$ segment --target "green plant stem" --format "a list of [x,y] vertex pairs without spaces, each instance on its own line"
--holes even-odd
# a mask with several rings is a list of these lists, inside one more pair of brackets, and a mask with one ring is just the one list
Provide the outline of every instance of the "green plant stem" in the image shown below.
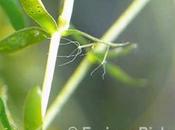
[[[65,103],[69,98],[75,90],[78,87],[71,87],[74,86],[78,86],[79,84],[83,79],[85,75],[88,71],[91,66],[91,64],[89,64],[89,61],[86,57],[71,77],[65,86],[63,90],[62,90],[57,98],[48,110],[48,111],[44,120],[43,129],[45,130],[53,120],[57,113],[60,112],[61,109]],[[59,108],[58,106],[59,103]]]
[[49,50],[47,62],[45,74],[42,89],[42,116],[45,117],[46,112],[48,104],[49,98],[50,93],[53,79],[54,72],[56,63],[57,55],[58,50],[61,37],[62,33],[68,29],[73,9],[74,0],[62,0],[63,6],[62,4],[63,8],[62,6],[60,17],[59,15],[58,31],[54,33],[51,37],[51,40]]
[[[88,34],[78,30],[74,29],[69,29],[66,33],[65,31],[63,35],[68,36],[66,35],[76,34],[80,34],[78,35],[83,36],[90,39],[91,40],[96,43],[100,43],[111,46],[112,47],[119,47],[126,46],[130,43],[113,43],[99,39]],[[67,33],[69,34],[66,34]]]
[[42,90],[42,115],[44,118],[46,111],[47,107],[50,93],[51,89],[52,83],[55,67],[57,56],[57,54],[59,46],[61,36],[59,32],[56,32],[51,38],[50,46],[49,50],[47,63],[46,68],[44,80]]
[[[91,53],[89,53],[83,60],[80,65],[65,85],[58,96],[57,96],[55,100],[48,110],[44,122],[44,127],[45,129],[49,126],[52,121],[60,111],[69,98],[72,94],[77,88],[79,84],[83,79],[88,72],[91,67],[93,63],[90,59]],[[116,39],[123,31],[129,24],[137,15],[149,1],[150,0],[134,0],[133,2],[128,8],[122,15],[111,27],[104,35],[102,38],[102,40],[107,41],[112,41]],[[105,53],[106,47],[106,45],[98,44],[98,45],[95,49],[98,53],[98,51],[103,52]]]

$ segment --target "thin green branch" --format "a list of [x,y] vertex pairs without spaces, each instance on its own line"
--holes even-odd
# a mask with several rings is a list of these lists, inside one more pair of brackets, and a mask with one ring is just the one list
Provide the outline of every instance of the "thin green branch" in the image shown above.
[[129,42],[123,43],[114,43],[102,40],[92,36],[86,33],[76,29],[68,29],[67,31],[63,32],[63,36],[67,36],[75,34],[77,34],[81,36],[83,36],[91,40],[95,43],[99,43],[100,45],[100,43],[111,46],[112,47],[121,47],[129,45]]
[[[49,126],[52,121],[60,111],[64,105],[73,93],[77,88],[80,83],[86,75],[91,67],[92,63],[93,64],[91,56],[92,53],[88,53],[88,54],[83,60],[79,67],[78,67],[74,73],[65,85],[60,93],[48,110],[47,114],[46,115],[44,123],[44,127],[45,129]],[[104,35],[102,38],[102,40],[107,41],[112,41],[116,39],[129,24],[137,15],[149,1],[150,0],[134,0],[132,4],[129,7],[122,15],[111,27]],[[98,45],[95,49],[97,50],[95,51],[105,52],[107,46],[106,45],[98,44]]]

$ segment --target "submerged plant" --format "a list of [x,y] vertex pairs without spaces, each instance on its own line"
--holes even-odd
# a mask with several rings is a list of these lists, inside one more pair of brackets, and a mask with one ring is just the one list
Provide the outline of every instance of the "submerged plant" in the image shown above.
[[[29,93],[26,100],[24,110],[24,130],[30,130],[47,129],[50,124],[56,115],[71,95],[76,89],[78,85],[86,74],[93,64],[98,64],[97,68],[96,68],[90,73],[93,74],[98,68],[103,67],[104,69],[103,77],[106,72],[110,74],[118,80],[124,83],[135,85],[143,85],[144,80],[139,79],[135,79],[131,77],[126,73],[118,66],[107,62],[107,58],[108,59],[116,58],[122,55],[126,55],[136,47],[136,45],[129,42],[123,43],[115,43],[111,42],[119,36],[119,35],[135,17],[141,10],[146,4],[150,0],[134,0],[133,2],[123,15],[118,19],[104,35],[103,37],[99,39],[79,30],[69,27],[74,4],[74,0],[61,0],[59,11],[59,16],[57,21],[51,16],[45,8],[41,0],[20,0],[20,2],[25,11],[40,27],[25,27],[24,20],[20,11],[17,7],[13,0],[1,0],[0,4],[8,15],[11,22],[16,31],[12,35],[8,36],[0,41],[0,53],[8,53],[16,51],[26,47],[30,45],[40,43],[46,39],[50,39],[50,44],[46,68],[45,75],[43,82],[42,87],[33,87]],[[72,57],[72,60],[61,65],[65,65],[73,61],[77,56],[81,55],[82,49],[86,48],[90,48],[88,52],[78,68],[77,68],[75,72],[70,78],[58,96],[48,110],[47,109],[49,97],[51,89],[55,66],[57,58],[57,54],[61,39],[66,39],[67,43],[64,44],[75,44],[77,48],[68,56],[59,56],[62,57]],[[11,125],[9,117],[7,116],[3,97],[0,100],[0,119],[1,123],[5,129],[10,130],[17,129]],[[75,41],[70,40],[65,37],[74,36]],[[80,42],[82,38],[85,42]]]

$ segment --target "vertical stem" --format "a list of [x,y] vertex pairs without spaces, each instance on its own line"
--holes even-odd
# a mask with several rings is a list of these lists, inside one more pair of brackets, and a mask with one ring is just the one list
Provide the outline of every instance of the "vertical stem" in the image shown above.
[[58,16],[63,18],[61,19],[67,20],[65,21],[70,22],[71,17],[73,10],[74,0],[62,0],[62,6],[60,14],[60,16]]
[[51,89],[52,83],[55,67],[57,56],[57,54],[59,46],[61,36],[59,32],[55,32],[51,38],[50,46],[49,50],[47,63],[46,68],[44,80],[42,90],[42,115],[44,118],[46,111],[47,107],[50,93]]
[[[72,94],[77,88],[79,84],[83,79],[88,72],[92,64],[93,63],[89,60],[90,56],[91,55],[87,55],[83,60],[80,65],[65,85],[59,95],[58,95],[53,103],[49,109],[46,115],[44,124],[44,128],[47,128],[51,122],[60,111],[62,108],[64,104],[65,104]],[[112,41],[117,38],[118,38],[119,34],[123,33],[122,32],[129,24],[138,14],[149,1],[150,0],[134,0],[130,6],[128,8],[121,16],[111,27],[104,35],[102,38],[102,40],[107,41]],[[106,45],[99,44],[95,49],[97,51],[105,52]],[[88,54],[90,54],[89,52]]]
[[[84,76],[90,68],[91,64],[89,64],[89,60],[88,59],[84,59],[84,62],[81,63],[79,68],[77,69],[75,73],[73,73],[73,74],[67,83],[62,90],[57,98],[49,109],[46,115],[44,122],[43,129],[45,130],[53,120],[55,118],[56,114],[60,112],[62,107],[63,107],[66,102],[75,90],[77,88],[75,87],[71,87],[74,86],[78,86],[78,85],[82,80],[84,77]],[[84,69],[81,69],[82,68]]]
[[50,46],[49,50],[47,63],[46,68],[44,80],[42,88],[42,116],[45,117],[46,112],[48,104],[50,94],[53,78],[56,62],[58,50],[61,37],[62,32],[66,31],[69,27],[69,25],[73,9],[74,0],[62,0],[62,4],[61,13],[59,17],[58,26],[58,31],[53,34],[51,38]]
[[74,0],[61,0],[61,8],[59,12],[60,16],[59,14],[58,20],[58,24],[59,30],[63,32],[69,28],[71,18],[73,10],[74,2]]

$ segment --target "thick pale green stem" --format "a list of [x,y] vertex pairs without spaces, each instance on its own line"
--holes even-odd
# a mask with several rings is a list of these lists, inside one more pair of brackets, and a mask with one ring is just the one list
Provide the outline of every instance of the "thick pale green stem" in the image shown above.
[[[47,128],[51,122],[60,111],[69,98],[72,94],[77,88],[79,84],[83,79],[88,72],[92,64],[91,60],[89,60],[90,56],[90,53],[89,53],[82,62],[71,77],[63,88],[62,90],[51,106],[48,110],[44,123],[44,128]],[[137,15],[145,5],[146,5],[149,0],[134,0],[132,4],[129,7],[122,15],[111,27],[105,34],[102,38],[102,40],[107,41],[112,41],[117,38],[118,38],[119,35]],[[105,52],[106,45],[99,44],[95,49],[96,51]]]
[[71,16],[73,11],[74,1],[75,0],[62,0],[61,2],[61,6],[62,6],[59,13],[60,14],[58,18],[58,26],[61,32],[62,31],[63,32],[69,28]]
[[62,10],[61,8],[60,16],[58,17],[60,17],[65,20],[65,21],[69,23],[70,21],[73,10],[73,8],[74,0],[62,0]]
[[57,55],[58,50],[61,37],[62,32],[66,31],[68,29],[72,13],[73,9],[74,0],[63,0],[63,7],[60,16],[59,15],[58,31],[53,34],[51,38],[50,46],[49,50],[47,63],[46,68],[44,80],[42,88],[42,116],[45,117],[46,112],[48,104],[49,97],[51,89],[53,77],[56,63]]
[[75,90],[77,88],[75,87],[71,87],[74,86],[78,86],[80,82],[81,82],[85,75],[88,71],[91,65],[90,63],[89,65],[89,61],[88,59],[84,59],[83,63],[82,61],[78,69],[76,70],[67,83],[64,87],[63,90],[62,90],[57,98],[48,110],[48,111],[45,118],[43,128],[46,129],[47,129],[47,128],[53,120],[55,118],[56,114],[60,112],[61,109],[66,102]]
[[57,33],[54,33],[51,39],[50,46],[49,50],[47,63],[46,68],[44,80],[42,90],[42,112],[43,118],[46,112],[47,107],[50,93],[51,89],[52,83],[55,67],[57,56],[57,54],[59,46],[61,36],[59,32],[55,32]]

